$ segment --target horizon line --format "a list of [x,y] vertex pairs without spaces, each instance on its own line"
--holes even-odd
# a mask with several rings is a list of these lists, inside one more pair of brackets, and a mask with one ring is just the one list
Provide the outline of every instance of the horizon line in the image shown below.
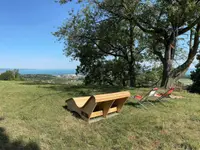
[[0,68],[0,70],[13,69],[11,70],[16,69],[23,70],[21,69],[26,70],[76,70],[76,68]]

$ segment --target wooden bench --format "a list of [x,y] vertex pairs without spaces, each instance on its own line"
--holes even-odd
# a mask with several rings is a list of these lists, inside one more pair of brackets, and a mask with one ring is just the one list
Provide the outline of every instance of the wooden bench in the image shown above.
[[81,118],[87,121],[90,121],[90,119],[98,117],[102,117],[106,118],[108,114],[115,113],[119,113],[126,100],[130,97],[130,92],[126,91],[122,92],[119,92],[107,94],[103,94],[90,96],[85,97],[71,98],[66,101],[68,110],[75,112],[79,114]]

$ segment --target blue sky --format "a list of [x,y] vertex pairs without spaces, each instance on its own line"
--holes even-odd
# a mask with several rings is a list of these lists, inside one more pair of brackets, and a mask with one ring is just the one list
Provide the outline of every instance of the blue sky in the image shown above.
[[[70,60],[72,58],[67,58],[63,54],[63,45],[57,41],[56,37],[55,37],[50,33],[57,30],[57,27],[61,26],[64,21],[68,18],[68,12],[73,8],[77,10],[79,6],[74,3],[70,3],[62,6],[58,3],[55,3],[55,0],[15,0],[11,1],[7,0],[0,0],[0,64],[0,68],[15,68],[19,69],[23,68],[34,69],[75,69],[79,62]],[[194,68],[193,64],[190,68]]]
[[63,54],[63,45],[57,41],[57,40],[51,33],[57,29],[64,21],[68,16],[68,12],[73,8],[78,9],[78,6],[72,3],[65,5],[61,5],[57,3],[53,0],[15,0],[11,1],[7,0],[1,0],[0,3],[0,53],[0,68],[14,68],[47,69],[74,69],[79,63],[75,61],[71,61],[71,58],[66,58]]

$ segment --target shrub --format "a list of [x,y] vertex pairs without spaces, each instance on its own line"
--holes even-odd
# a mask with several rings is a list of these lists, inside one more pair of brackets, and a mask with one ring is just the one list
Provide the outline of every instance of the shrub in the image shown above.
[[8,70],[5,72],[1,74],[0,75],[0,80],[21,80],[21,77],[18,70],[14,69],[16,70]]
[[140,87],[150,87],[160,85],[160,82],[162,74],[162,67],[152,67],[154,68],[143,67],[142,69],[138,71],[137,80],[137,86]]
[[197,68],[195,72],[194,70],[191,74],[191,78],[193,81],[193,83],[190,90],[192,91],[190,92],[200,93],[200,68]]
[[192,91],[190,92],[200,93],[200,55],[198,55],[197,58],[198,61],[199,59],[199,62],[196,66],[196,71],[193,71],[191,74],[191,78],[193,81],[193,85],[192,85],[190,90]]

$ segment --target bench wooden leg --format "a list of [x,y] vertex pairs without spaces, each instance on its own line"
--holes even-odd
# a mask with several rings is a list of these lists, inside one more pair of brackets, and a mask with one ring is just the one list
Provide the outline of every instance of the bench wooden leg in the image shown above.
[[114,102],[115,101],[109,101],[104,103],[103,112],[103,117],[105,117],[105,119],[107,115],[109,111],[109,110]]

